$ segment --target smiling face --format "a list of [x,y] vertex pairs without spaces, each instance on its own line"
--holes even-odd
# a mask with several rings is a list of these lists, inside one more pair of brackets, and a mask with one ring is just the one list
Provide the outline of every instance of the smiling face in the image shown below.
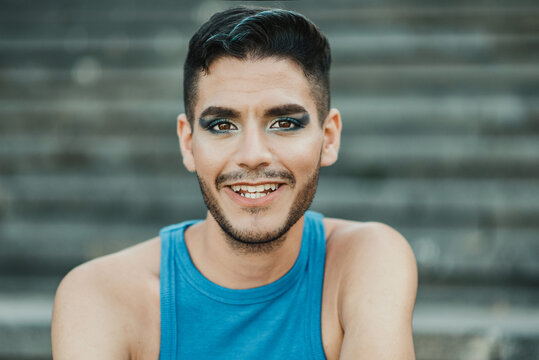
[[330,111],[322,126],[317,117],[317,109],[310,86],[299,65],[290,60],[274,58],[267,58],[260,60],[240,60],[230,57],[223,57],[213,63],[208,74],[201,74],[198,84],[198,91],[192,129],[183,113],[178,119],[178,132],[185,166],[191,171],[196,171],[204,198],[211,216],[238,248],[263,250],[276,244],[303,215],[310,205],[314,196],[320,167],[330,165],[336,160],[340,133],[340,117],[336,110]]

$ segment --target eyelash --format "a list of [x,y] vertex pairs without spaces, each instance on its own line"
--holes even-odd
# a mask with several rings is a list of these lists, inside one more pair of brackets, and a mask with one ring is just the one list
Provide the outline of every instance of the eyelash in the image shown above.
[[[206,129],[211,132],[217,134],[221,134],[226,133],[232,130],[237,130],[236,126],[228,120],[226,119],[216,119],[218,120],[213,121],[208,125]],[[216,129],[214,128],[221,124],[228,124],[232,127],[235,127],[236,129],[222,130]]]
[[283,117],[275,120],[269,128],[273,128],[273,125],[277,124],[283,121],[287,121],[291,123],[291,125],[295,125],[293,127],[283,128],[277,128],[275,129],[280,129],[282,131],[292,131],[297,130],[304,127],[304,125],[296,119],[288,117]]
[[[282,117],[277,119],[271,124],[270,129],[276,129],[282,131],[294,131],[304,127],[302,123],[296,119],[288,117]],[[233,123],[226,119],[217,119],[211,122],[205,129],[215,134],[222,134],[227,133],[231,131],[237,130],[237,126],[233,124]],[[284,121],[289,121],[293,126],[287,128],[273,127],[275,125]],[[217,125],[218,126],[222,124],[228,124],[235,129],[223,130],[216,129]]]

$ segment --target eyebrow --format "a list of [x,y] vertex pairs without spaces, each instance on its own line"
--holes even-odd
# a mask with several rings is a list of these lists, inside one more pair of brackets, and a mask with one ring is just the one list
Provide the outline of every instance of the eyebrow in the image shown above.
[[297,104],[284,104],[286,105],[282,105],[272,108],[268,109],[264,114],[265,117],[277,117],[282,116],[299,113],[308,113],[306,109],[302,106]]
[[[264,112],[264,117],[276,117],[299,113],[308,113],[306,109],[302,106],[297,104],[284,104],[269,109]],[[240,112],[236,110],[229,108],[218,106],[211,106],[202,111],[200,118],[208,117],[209,116],[213,117],[234,118],[240,118]]]
[[202,112],[200,116],[202,118],[209,116],[218,117],[235,118],[239,118],[241,114],[237,111],[233,109],[224,107],[216,106],[211,106],[202,111]]

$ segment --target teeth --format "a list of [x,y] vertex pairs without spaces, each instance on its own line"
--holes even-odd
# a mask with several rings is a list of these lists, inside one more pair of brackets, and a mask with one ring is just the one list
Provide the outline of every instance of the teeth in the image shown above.
[[280,187],[276,184],[263,184],[261,185],[257,185],[253,186],[247,185],[232,185],[231,188],[234,192],[240,193],[240,195],[245,197],[254,199],[266,196],[268,193],[265,191],[270,190],[274,191]]
[[251,199],[257,199],[263,197],[264,197],[268,194],[264,193],[260,193],[256,192],[257,193],[241,193],[241,196]]

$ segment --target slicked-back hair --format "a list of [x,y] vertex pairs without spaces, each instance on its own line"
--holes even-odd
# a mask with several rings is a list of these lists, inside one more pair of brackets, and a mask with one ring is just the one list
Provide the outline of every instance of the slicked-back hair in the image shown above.
[[313,23],[302,15],[295,12],[281,9],[255,8],[240,6],[214,14],[191,38],[184,68],[184,104],[187,117],[192,127],[194,118],[194,108],[198,94],[197,87],[199,76],[203,73],[208,75],[210,66],[218,58],[229,56],[243,60],[259,60],[269,57],[274,57],[292,60],[300,66],[310,85],[312,95],[316,103],[318,117],[321,125],[328,113],[330,104],[329,83],[329,72],[331,61],[330,47],[326,38]]

